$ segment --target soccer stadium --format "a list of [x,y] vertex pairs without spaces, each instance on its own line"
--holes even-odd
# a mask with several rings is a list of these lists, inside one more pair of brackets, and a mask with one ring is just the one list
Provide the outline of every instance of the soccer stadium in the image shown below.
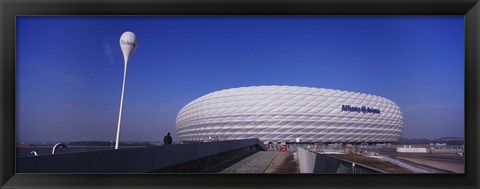
[[198,142],[216,140],[232,140],[252,138],[258,138],[264,142],[283,142],[290,143],[297,142],[344,143],[365,142],[372,143],[397,142],[403,131],[403,118],[399,107],[392,101],[383,97],[362,93],[321,88],[290,86],[254,86],[228,89],[212,92],[190,102],[179,111],[176,122],[177,136],[183,142]]

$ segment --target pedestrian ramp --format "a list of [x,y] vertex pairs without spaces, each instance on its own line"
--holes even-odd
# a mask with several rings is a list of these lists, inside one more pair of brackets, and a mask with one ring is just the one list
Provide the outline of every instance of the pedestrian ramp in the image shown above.
[[279,152],[275,151],[260,151],[236,163],[220,172],[218,173],[263,173],[273,160],[277,154]]

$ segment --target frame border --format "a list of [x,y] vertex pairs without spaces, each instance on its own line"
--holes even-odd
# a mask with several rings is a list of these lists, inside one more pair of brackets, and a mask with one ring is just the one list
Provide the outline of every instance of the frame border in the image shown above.
[[[310,0],[170,0],[106,0],[102,1],[86,0],[0,0],[0,34],[1,38],[0,51],[0,154],[0,188],[51,188],[55,187],[96,188],[116,187],[129,188],[232,188],[335,188],[440,188],[479,188],[479,131],[480,99],[479,92],[480,16],[479,0]],[[464,15],[465,21],[465,149],[466,153],[465,174],[419,175],[415,174],[405,175],[319,175],[267,174],[263,175],[247,174],[226,175],[198,174],[33,174],[15,174],[15,80],[16,76],[15,63],[15,17],[22,15]]]

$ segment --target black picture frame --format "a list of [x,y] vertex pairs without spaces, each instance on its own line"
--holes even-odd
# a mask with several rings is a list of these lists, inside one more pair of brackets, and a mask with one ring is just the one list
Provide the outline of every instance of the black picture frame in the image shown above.
[[[1,188],[107,188],[115,187],[130,188],[479,188],[479,128],[479,113],[480,98],[479,92],[480,16],[479,0],[318,0],[153,0],[107,0],[101,1],[83,0],[0,0],[1,19],[0,86],[0,184]],[[264,174],[260,175],[238,174],[228,175],[218,174],[15,174],[15,17],[21,15],[186,15],[465,15],[465,142],[466,160],[465,174],[409,174],[405,175],[391,174],[355,175],[326,175],[304,174],[300,175],[282,174]]]

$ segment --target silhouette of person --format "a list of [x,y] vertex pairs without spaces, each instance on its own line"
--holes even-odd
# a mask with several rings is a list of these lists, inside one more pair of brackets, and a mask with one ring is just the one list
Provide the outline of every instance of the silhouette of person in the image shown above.
[[170,132],[168,132],[168,133],[164,138],[164,145],[170,145],[172,142],[172,137],[170,136]]

